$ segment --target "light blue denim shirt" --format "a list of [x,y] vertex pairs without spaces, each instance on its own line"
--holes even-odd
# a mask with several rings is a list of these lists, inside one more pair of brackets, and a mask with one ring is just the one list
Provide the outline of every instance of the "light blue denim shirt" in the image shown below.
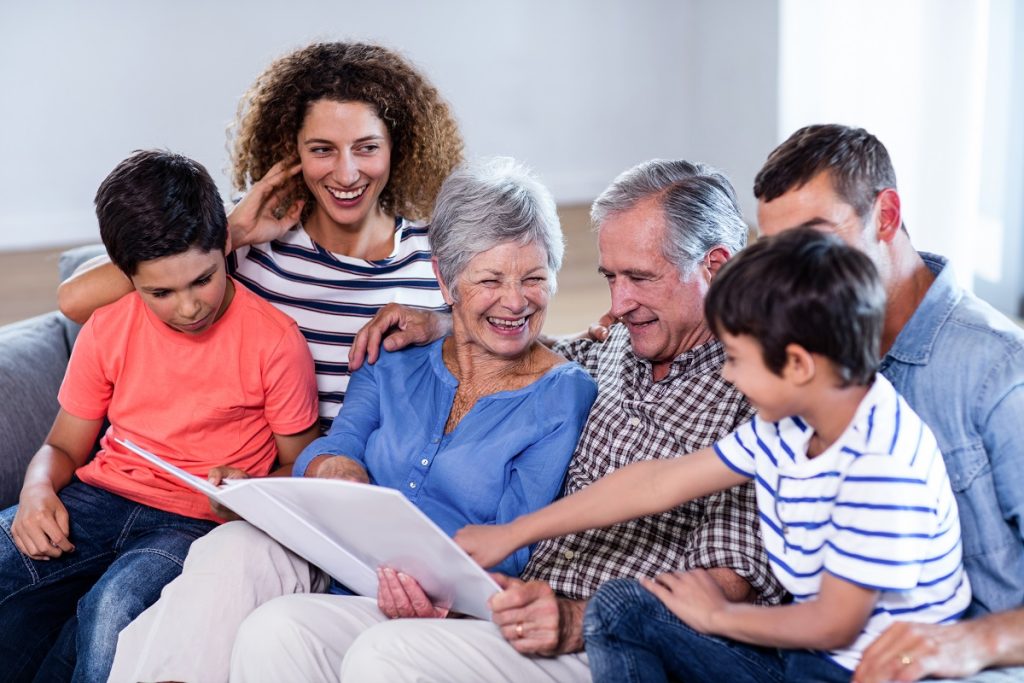
[[1024,606],[1024,333],[1013,322],[958,285],[945,257],[920,253],[937,278],[881,363],[881,371],[935,433],[957,501],[962,528],[963,558],[975,596],[967,617]]
[[[451,432],[444,433],[458,384],[441,359],[442,339],[429,345],[392,352],[383,351],[375,365],[367,364],[352,374],[344,403],[328,434],[307,445],[293,467],[293,475],[302,476],[311,461],[320,454],[346,455],[364,465],[373,483],[399,490],[447,534],[452,535],[464,525],[505,523],[546,505],[558,495],[569,462],[598,390],[595,382],[584,369],[572,361],[557,366],[526,387],[481,397]],[[531,550],[523,547],[493,569],[517,577],[526,566]]]

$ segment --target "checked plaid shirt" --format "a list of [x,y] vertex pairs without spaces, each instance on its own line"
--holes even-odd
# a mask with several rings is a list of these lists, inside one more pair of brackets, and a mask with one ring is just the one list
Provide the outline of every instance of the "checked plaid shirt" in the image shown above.
[[[582,365],[598,381],[598,395],[568,469],[563,494],[572,494],[603,476],[634,461],[681,456],[711,445],[751,418],[754,410],[737,389],[720,377],[725,352],[717,339],[683,353],[674,360],[667,378],[654,383],[651,364],[633,354],[625,326],[616,324],[603,344],[584,339],[557,344],[554,350]],[[784,592],[769,569],[759,535],[755,497],[752,482],[683,505],[665,513],[539,543],[521,578],[547,581],[558,594],[573,599],[588,599],[601,583],[613,578],[651,577],[664,572],[697,568],[729,567],[752,585],[762,603],[778,603]]]

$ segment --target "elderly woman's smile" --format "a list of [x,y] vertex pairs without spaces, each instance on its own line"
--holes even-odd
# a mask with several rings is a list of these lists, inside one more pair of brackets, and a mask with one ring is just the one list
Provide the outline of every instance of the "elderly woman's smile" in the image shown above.
[[514,242],[506,242],[478,254],[471,259],[455,284],[452,310],[454,326],[461,341],[475,344],[492,353],[505,357],[514,356],[525,352],[538,336],[542,327],[551,292],[546,250],[535,241],[524,245]]

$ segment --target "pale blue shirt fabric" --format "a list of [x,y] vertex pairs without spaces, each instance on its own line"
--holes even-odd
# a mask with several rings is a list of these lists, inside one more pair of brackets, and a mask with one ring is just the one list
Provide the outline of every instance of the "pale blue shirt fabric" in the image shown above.
[[[523,389],[500,392],[480,398],[450,434],[444,432],[458,385],[441,358],[442,341],[393,353],[383,351],[375,365],[367,364],[351,375],[345,401],[328,434],[312,442],[297,459],[292,473],[302,477],[311,460],[322,454],[346,455],[364,465],[373,483],[398,489],[449,536],[464,525],[505,523],[551,502],[559,493],[567,466],[598,390],[594,381],[577,363],[562,363]],[[530,548],[522,548],[493,569],[517,577],[529,560]]]
[[1024,606],[1024,333],[1013,322],[957,284],[951,267],[943,257],[924,253],[920,254],[937,278],[881,363],[881,371],[931,429],[939,444],[958,505],[962,529],[963,559],[975,597],[967,617]]

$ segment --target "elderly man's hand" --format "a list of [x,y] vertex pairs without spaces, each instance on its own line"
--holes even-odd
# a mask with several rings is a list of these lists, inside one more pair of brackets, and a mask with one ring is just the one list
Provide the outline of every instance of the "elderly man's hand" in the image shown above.
[[390,352],[412,345],[425,345],[447,335],[451,328],[451,317],[446,314],[389,303],[380,309],[375,316],[360,329],[355,338],[349,352],[349,366],[352,371],[357,370],[365,362],[372,364],[378,359],[381,346]]
[[558,598],[547,583],[537,581],[525,582],[499,574],[491,574],[503,590],[489,600],[494,623],[499,626],[504,637],[519,653],[549,656],[581,651],[583,647],[582,626],[586,602]]
[[414,577],[387,567],[377,569],[379,583],[377,599],[379,610],[388,618],[444,618],[449,612],[448,608],[435,607]]
[[925,677],[958,678],[970,676],[988,666],[990,658],[985,626],[980,620],[943,625],[897,622],[891,626],[866,649],[853,677],[854,683],[873,683],[917,681]]

